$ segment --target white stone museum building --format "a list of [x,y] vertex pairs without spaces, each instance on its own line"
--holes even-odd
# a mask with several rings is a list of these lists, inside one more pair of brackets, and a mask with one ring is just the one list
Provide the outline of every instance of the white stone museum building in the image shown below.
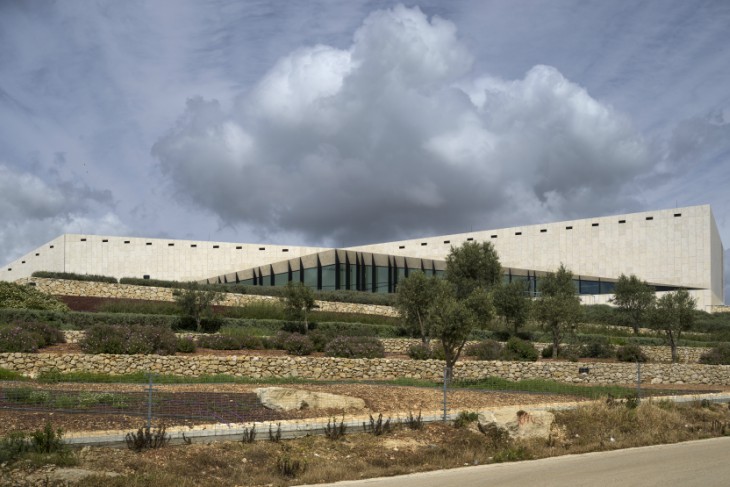
[[333,248],[112,236],[64,234],[0,268],[0,280],[11,281],[30,276],[34,271],[46,271],[184,281],[192,280],[249,285],[282,285],[293,279],[320,290],[344,289],[377,292],[394,292],[400,279],[417,270],[439,276],[445,269],[445,259],[450,249],[467,241],[493,243],[503,267],[505,281],[525,280],[532,295],[539,294],[541,277],[563,264],[574,273],[576,289],[585,304],[607,304],[618,276],[634,274],[654,287],[658,293],[684,288],[697,298],[698,309],[709,311],[723,304],[723,247],[710,206],[696,206],[438,236],[337,249]]

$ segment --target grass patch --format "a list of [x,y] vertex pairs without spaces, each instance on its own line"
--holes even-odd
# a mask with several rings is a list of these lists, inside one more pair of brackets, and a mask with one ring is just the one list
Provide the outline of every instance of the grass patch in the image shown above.
[[489,378],[471,381],[459,381],[454,383],[454,387],[459,388],[480,389],[537,393],[565,394],[582,397],[595,398],[606,397],[610,396],[617,397],[624,397],[635,393],[635,389],[618,386],[585,386],[545,380],[534,380],[512,381],[495,377],[487,377]]
[[0,368],[0,380],[5,381],[26,381],[31,379],[25,377],[18,372],[3,368]]
[[[229,376],[224,374],[216,375],[208,375],[195,377],[170,375],[155,375],[152,378],[154,384],[225,384],[229,383],[236,384],[305,384],[323,382],[293,377],[257,378]],[[38,377],[37,381],[43,383],[67,382],[72,383],[94,383],[147,384],[149,380],[149,374],[142,372],[120,375],[114,375],[84,372],[61,373],[57,372],[42,372]]]

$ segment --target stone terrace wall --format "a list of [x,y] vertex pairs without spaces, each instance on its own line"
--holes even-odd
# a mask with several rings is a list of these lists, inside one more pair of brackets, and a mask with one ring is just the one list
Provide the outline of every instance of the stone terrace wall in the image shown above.
[[[162,301],[174,301],[173,294],[173,289],[160,287],[68,280],[30,277],[15,281],[20,284],[34,283],[37,289],[48,294],[64,296],[98,297],[120,299],[132,299]],[[369,314],[396,317],[398,312],[393,308],[389,306],[323,301],[316,301],[320,311]],[[220,304],[226,306],[243,306],[249,303],[267,301],[278,301],[278,297],[223,293],[223,299]]]
[[[647,356],[651,362],[664,363],[671,363],[671,352],[669,346],[641,346],[641,348]],[[410,346],[420,343],[420,340],[414,339],[397,339],[381,339],[384,345],[386,352],[392,353],[407,354]],[[698,363],[701,355],[710,349],[707,348],[678,347],[679,363]],[[546,343],[534,343],[535,347],[540,351],[551,344]],[[479,342],[467,342],[467,346],[473,344]]]
[[[58,370],[64,372],[92,372],[116,375],[140,372],[193,376],[220,374],[255,378],[276,377],[296,377],[319,380],[386,380],[400,378],[436,380],[442,378],[444,363],[436,360],[418,361],[391,359],[347,359],[320,357],[192,356],[117,355],[48,354],[0,353],[0,366],[33,377],[44,371]],[[637,378],[635,364],[611,363],[579,364],[567,362],[527,362],[474,361],[457,363],[454,374],[457,379],[476,379],[492,376],[513,380],[546,379],[572,383],[603,384],[633,384]],[[642,382],[656,384],[701,384],[730,385],[730,366],[715,366],[688,364],[644,364],[642,368]],[[589,366],[589,373],[579,374],[579,367]]]

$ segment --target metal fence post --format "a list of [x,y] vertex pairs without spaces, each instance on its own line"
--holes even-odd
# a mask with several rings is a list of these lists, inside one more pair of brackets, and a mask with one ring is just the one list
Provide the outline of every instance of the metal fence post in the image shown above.
[[147,418],[147,422],[146,426],[148,430],[151,428],[152,410],[152,396],[153,386],[152,373],[148,373],[148,399]]
[[443,386],[443,421],[446,422],[447,420],[447,392],[449,375],[448,372],[448,367],[444,367]]
[[636,389],[637,401],[641,401],[641,363],[638,359],[637,362],[637,370]]

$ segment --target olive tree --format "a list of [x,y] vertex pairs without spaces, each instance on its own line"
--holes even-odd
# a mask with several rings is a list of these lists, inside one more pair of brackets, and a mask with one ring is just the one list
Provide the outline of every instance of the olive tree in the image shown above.
[[446,259],[446,279],[454,285],[456,297],[460,299],[466,299],[476,288],[482,288],[488,291],[501,282],[502,276],[501,265],[496,251],[490,242],[479,243],[475,242],[466,242],[459,247],[451,247],[449,254]]
[[312,290],[301,282],[294,282],[290,281],[286,285],[283,293],[282,300],[287,318],[300,324],[304,334],[308,333],[308,327],[307,315],[315,306],[314,294]]
[[645,318],[648,310],[652,308],[655,302],[655,294],[652,288],[644,281],[640,280],[637,276],[633,275],[627,276],[622,273],[615,285],[614,294],[614,298],[610,301],[616,305],[622,314],[627,317],[633,329],[635,334],[639,334],[639,327],[641,323]]
[[411,274],[406,278],[398,282],[396,300],[396,307],[404,325],[413,334],[419,334],[424,348],[429,346],[431,335],[431,314],[433,302],[442,279],[435,277],[427,277],[423,272],[416,272]]
[[173,297],[183,316],[187,316],[191,318],[195,321],[196,331],[201,332],[201,319],[212,316],[212,306],[221,301],[223,295],[210,289],[206,289],[196,282],[188,282],[183,288],[173,291]]
[[492,297],[494,306],[496,313],[504,319],[508,327],[512,325],[515,335],[526,322],[529,316],[532,302],[527,293],[526,283],[523,281],[514,281],[494,288]]
[[649,312],[649,318],[648,323],[650,327],[664,332],[671,350],[672,363],[678,362],[677,349],[678,343],[683,332],[690,330],[694,324],[696,304],[697,302],[696,298],[691,297],[688,291],[684,290],[677,290],[666,294],[657,300],[655,305]]
[[581,318],[582,312],[580,301],[573,283],[573,274],[561,264],[557,272],[549,274],[540,282],[540,296],[534,301],[535,316],[545,330],[551,333],[553,358],[557,358],[560,344],[566,333],[574,328]]

